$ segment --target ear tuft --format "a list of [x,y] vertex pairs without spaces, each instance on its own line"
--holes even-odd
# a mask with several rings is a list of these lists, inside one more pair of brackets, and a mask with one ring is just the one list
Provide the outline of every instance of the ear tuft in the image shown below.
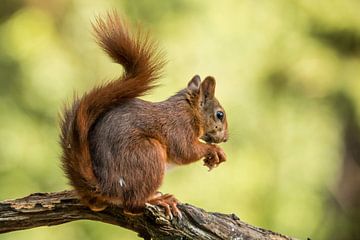
[[214,77],[209,76],[205,78],[205,79],[201,84],[201,89],[203,97],[205,101],[209,99],[213,99],[215,94],[215,90],[216,82],[214,78]]
[[190,90],[191,93],[198,93],[200,90],[201,80],[199,75],[195,75],[189,82],[187,86],[187,89]]

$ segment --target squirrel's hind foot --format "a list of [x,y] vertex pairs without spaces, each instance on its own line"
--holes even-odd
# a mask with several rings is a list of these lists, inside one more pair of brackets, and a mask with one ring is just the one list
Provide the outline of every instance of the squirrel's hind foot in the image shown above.
[[165,213],[168,218],[172,219],[173,217],[174,216],[180,219],[182,218],[182,215],[180,211],[177,206],[177,205],[179,202],[173,195],[169,194],[163,194],[165,195],[156,196],[148,201],[149,204],[160,206],[164,208],[165,209]]

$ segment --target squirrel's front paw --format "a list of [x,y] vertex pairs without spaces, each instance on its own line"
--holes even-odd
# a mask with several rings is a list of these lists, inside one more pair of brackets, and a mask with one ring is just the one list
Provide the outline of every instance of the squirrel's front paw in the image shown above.
[[208,167],[209,169],[209,171],[216,167],[221,163],[225,161],[226,161],[226,156],[224,152],[220,147],[214,146],[214,148],[208,154],[205,158],[204,161],[204,166]]

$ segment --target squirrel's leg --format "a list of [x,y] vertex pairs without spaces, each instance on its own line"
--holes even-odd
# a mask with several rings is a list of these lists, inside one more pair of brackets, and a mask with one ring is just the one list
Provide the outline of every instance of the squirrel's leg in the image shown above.
[[204,165],[210,168],[210,170],[226,160],[226,156],[224,152],[220,147],[216,145],[203,143],[197,140],[194,142],[186,142],[181,145],[177,148],[183,149],[182,154],[179,156],[178,152],[171,153],[170,158],[177,164],[188,164],[204,158]]
[[126,160],[121,156],[123,158],[121,162],[122,166],[127,165],[128,171],[124,172],[119,176],[121,180],[118,187],[121,188],[124,211],[128,213],[141,213],[145,207],[145,203],[155,195],[158,195],[157,191],[161,184],[164,176],[166,159],[167,157],[166,150],[160,143],[160,142],[154,139],[142,139],[135,145],[139,148],[132,149],[131,154],[128,155]]

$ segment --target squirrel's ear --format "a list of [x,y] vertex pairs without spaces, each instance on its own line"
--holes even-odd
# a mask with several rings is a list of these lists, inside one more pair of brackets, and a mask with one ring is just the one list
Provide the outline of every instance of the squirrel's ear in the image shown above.
[[206,100],[214,98],[216,82],[214,78],[210,76],[209,76],[205,78],[205,79],[201,84],[201,90],[203,99],[206,101]]
[[201,80],[199,75],[195,75],[189,82],[187,86],[187,89],[192,93],[199,93],[200,89]]

